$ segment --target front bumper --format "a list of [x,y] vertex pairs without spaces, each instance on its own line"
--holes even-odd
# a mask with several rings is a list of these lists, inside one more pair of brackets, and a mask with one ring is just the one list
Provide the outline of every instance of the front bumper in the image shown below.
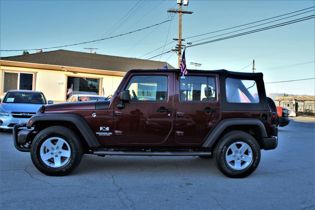
[[278,145],[278,137],[276,136],[272,136],[274,137],[267,138],[263,138],[263,149],[266,150],[271,150],[275,149]]
[[15,148],[20,151],[25,152],[29,152],[30,150],[30,141],[29,141],[31,133],[33,132],[33,129],[28,128],[27,129],[26,124],[18,124],[13,127],[13,140]]
[[30,118],[15,118],[10,115],[8,116],[1,116],[0,119],[0,129],[9,130],[13,129],[14,126],[18,124],[23,124],[27,123]]

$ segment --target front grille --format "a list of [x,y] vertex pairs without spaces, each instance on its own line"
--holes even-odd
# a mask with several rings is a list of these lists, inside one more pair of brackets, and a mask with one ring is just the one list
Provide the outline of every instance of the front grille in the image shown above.
[[14,118],[30,118],[35,114],[37,113],[34,112],[13,112],[11,113]]

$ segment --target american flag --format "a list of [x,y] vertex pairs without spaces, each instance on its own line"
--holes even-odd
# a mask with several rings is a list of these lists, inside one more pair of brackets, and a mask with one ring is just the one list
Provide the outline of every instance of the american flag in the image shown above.
[[186,61],[185,54],[185,49],[184,49],[180,65],[180,69],[182,77],[186,77],[184,76],[187,75],[188,72],[187,71]]

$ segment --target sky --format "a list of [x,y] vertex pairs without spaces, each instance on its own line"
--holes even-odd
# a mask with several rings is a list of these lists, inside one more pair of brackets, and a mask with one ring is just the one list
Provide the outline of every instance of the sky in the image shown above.
[[[175,47],[175,43],[165,45],[178,35],[177,16],[171,16],[166,10],[177,7],[176,0],[25,0],[0,0],[0,49],[26,49],[50,47],[97,39],[131,31],[170,19],[173,20],[161,25],[125,36],[94,43],[76,46],[62,49],[87,52],[89,47],[97,48],[96,53],[101,54],[147,59]],[[226,69],[236,71],[251,72],[251,61],[255,58],[256,72],[263,72],[266,85],[267,94],[274,93],[299,94],[315,95],[315,80],[311,80],[281,83],[267,83],[269,82],[310,78],[315,78],[315,23],[313,19],[270,30],[195,47],[187,48],[186,53],[187,68],[195,68],[190,62],[201,63],[200,69],[210,70],[215,69]],[[183,15],[183,38],[226,28],[279,15],[308,7],[315,6],[315,0],[190,0],[188,7],[183,8],[194,13],[190,15]],[[156,60],[166,61],[173,66],[177,68],[177,55],[173,52],[152,58]],[[228,32],[222,32],[192,39],[187,39],[184,41],[195,43],[200,39]],[[21,52],[0,52],[2,57],[21,54]],[[299,16],[298,17],[313,15],[315,11]],[[149,52],[160,47],[160,49],[149,54]]]

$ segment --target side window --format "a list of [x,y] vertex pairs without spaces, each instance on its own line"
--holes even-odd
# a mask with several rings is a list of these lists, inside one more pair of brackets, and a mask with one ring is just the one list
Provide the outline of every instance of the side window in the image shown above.
[[167,99],[168,94],[167,87],[167,76],[135,76],[133,77],[132,77],[127,86],[126,90],[129,90],[131,96],[131,100],[134,101],[166,101]]
[[226,81],[226,93],[227,101],[231,103],[259,103],[259,98],[257,86],[256,82],[253,80],[246,80],[231,78],[227,78]]
[[216,100],[216,86],[215,77],[191,76],[186,76],[185,79],[180,79],[180,101],[186,102],[193,101],[197,102],[198,101],[207,102]]

